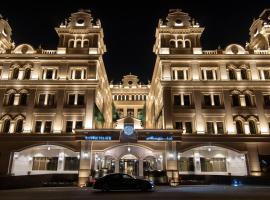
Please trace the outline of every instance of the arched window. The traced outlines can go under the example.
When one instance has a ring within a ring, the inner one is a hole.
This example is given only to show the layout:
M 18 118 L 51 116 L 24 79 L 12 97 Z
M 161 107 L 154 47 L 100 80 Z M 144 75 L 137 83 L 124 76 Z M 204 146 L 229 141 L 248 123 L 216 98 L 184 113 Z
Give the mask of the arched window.
M 9 94 L 7 98 L 8 98 L 6 104 L 7 105 L 14 105 L 15 95 L 16 94 L 12 93 L 10 94 Z
M 191 46 L 190 42 L 191 41 L 187 40 L 185 42 L 185 48 L 190 48 Z
M 31 69 L 30 68 L 26 68 L 24 74 L 24 79 L 25 79 L 29 80 L 31 76 Z
M 178 48 L 183 48 L 183 42 L 180 40 L 177 41 Z
M 89 46 L 89 41 L 88 40 L 84 40 L 83 45 L 84 48 L 88 48 Z
M 232 80 L 236 80 L 236 78 L 235 71 L 232 69 L 230 69 L 228 70 L 229 74 L 229 79 Z
M 176 46 L 176 44 L 174 40 L 170 40 L 169 46 L 171 47 L 169 48 L 175 48 Z
M 3 123 L 3 127 L 2 132 L 5 133 L 9 133 L 10 125 L 10 119 L 5 119 Z
M 243 124 L 242 121 L 238 120 L 236 122 L 236 128 L 237 134 L 244 134 Z
M 23 130 L 23 119 L 19 119 L 18 121 L 17 119 L 15 132 L 17 133 L 21 133 Z
M 122 95 L 121 99 L 122 101 L 125 100 L 125 95 Z
M 241 70 L 241 76 L 242 80 L 248 80 L 247 70 L 243 68 Z
M 249 126 L 250 134 L 257 134 L 257 130 L 255 121 L 251 120 L 249 122 Z
M 233 94 L 232 97 L 232 106 L 240 106 L 240 102 L 239 95 L 237 94 Z
M 19 67 L 18 69 L 17 67 L 13 69 L 12 74 L 12 79 L 18 79 L 19 73 Z
M 26 93 L 22 93 L 21 95 L 20 93 L 20 105 L 27 105 L 27 94 Z
M 82 41 L 80 40 L 78 40 L 76 46 L 77 48 L 81 48 Z
M 245 94 L 245 102 L 247 107 L 249 107 L 253 106 L 252 96 L 249 94 Z
M 69 48 L 73 48 L 74 46 L 74 40 L 70 40 L 69 43 Z

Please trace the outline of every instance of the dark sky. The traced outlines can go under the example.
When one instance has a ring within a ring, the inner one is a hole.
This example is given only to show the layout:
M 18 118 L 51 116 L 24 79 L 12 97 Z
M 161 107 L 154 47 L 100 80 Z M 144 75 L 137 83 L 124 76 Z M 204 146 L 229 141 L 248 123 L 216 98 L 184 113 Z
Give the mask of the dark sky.
M 107 48 L 107 52 L 104 56 L 105 65 L 109 79 L 118 82 L 122 76 L 130 72 L 139 76 L 144 83 L 151 79 L 155 60 L 155 56 L 152 51 L 155 38 L 155 31 L 159 18 L 166 18 L 169 9 L 174 8 L 181 8 L 184 12 L 188 12 L 192 18 L 195 18 L 205 29 L 202 38 L 202 43 L 203 49 L 216 49 L 219 45 L 223 48 L 232 43 L 239 43 L 243 45 L 249 40 L 249 28 L 252 22 L 253 18 L 257 18 L 264 8 L 270 8 L 270 0 L 258 0 L 254 1 L 230 0 L 223 1 L 219 0 L 180 0 L 176 1 L 168 0 L 158 0 L 154 1 L 146 0 L 138 0 L 134 1 L 128 0 L 120 0 L 116 1 L 108 0 L 66 0 L 62 2 L 56 1 L 36 1 L 36 4 L 24 2 L 19 4 L 12 1 L 5 1 L 5 3 L 1 3 L 0 12 L 4 17 L 8 19 L 13 31 L 13 39 L 17 45 L 21 43 L 28 43 L 37 48 L 40 43 L 44 49 L 55 49 L 57 44 L 58 39 L 54 27 L 59 26 L 64 19 L 69 17 L 70 13 L 75 12 L 81 8 L 90 9 L 94 18 L 100 18 L 104 31 L 105 41 Z

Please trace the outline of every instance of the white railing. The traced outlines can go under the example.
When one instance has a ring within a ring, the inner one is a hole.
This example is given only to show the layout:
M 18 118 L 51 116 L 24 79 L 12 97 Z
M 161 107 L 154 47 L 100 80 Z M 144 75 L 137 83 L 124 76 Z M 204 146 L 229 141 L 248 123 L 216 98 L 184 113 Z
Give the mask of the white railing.
M 254 50 L 254 54 L 265 55 L 270 54 L 270 51 L 268 50 Z
M 217 50 L 203 50 L 202 53 L 208 55 L 213 55 L 217 54 Z
M 50 54 L 51 55 L 56 54 L 57 51 L 55 50 L 42 50 L 42 54 Z

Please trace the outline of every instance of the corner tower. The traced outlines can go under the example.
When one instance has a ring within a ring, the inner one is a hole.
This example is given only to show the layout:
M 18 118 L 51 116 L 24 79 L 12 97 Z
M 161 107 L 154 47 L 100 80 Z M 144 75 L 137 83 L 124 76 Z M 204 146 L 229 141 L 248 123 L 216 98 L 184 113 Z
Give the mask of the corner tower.
M 4 53 L 8 50 L 10 50 L 13 46 L 11 38 L 12 32 L 12 30 L 8 22 L 8 21 L 3 19 L 2 15 L 0 15 L 0 53 Z
M 260 15 L 258 19 L 254 20 L 249 30 L 250 39 L 250 43 L 248 45 L 249 48 L 253 50 L 269 50 L 270 48 L 270 9 L 265 9 Z
M 201 35 L 205 28 L 201 28 L 199 24 L 193 19 L 192 20 L 188 14 L 183 12 L 179 9 L 170 9 L 166 21 L 160 20 L 158 26 L 156 30 L 156 40 L 153 51 L 157 54 L 188 54 L 192 53 L 198 49 L 201 49 L 201 45 L 200 41 Z
M 71 14 L 70 18 L 63 23 L 61 23 L 60 27 L 55 28 L 56 31 L 59 37 L 58 50 L 57 50 L 59 54 L 66 54 L 64 53 L 73 54 L 102 54 L 106 51 L 106 47 L 103 40 L 104 35 L 103 34 L 103 30 L 101 26 L 100 20 L 98 18 L 95 23 L 91 15 L 90 10 L 79 10 L 78 12 Z

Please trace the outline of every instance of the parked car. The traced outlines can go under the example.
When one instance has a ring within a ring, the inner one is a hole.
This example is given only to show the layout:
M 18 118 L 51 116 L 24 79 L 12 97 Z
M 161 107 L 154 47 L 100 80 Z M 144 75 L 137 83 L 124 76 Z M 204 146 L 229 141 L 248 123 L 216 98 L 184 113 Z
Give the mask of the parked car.
M 121 173 L 112 173 L 114 174 L 109 174 L 100 178 L 96 179 L 96 180 L 93 186 L 94 189 L 98 189 L 103 191 L 118 190 L 135 190 L 148 191 L 153 189 L 155 187 L 154 186 L 153 182 L 146 180 L 141 179 L 137 179 L 127 174 Z

